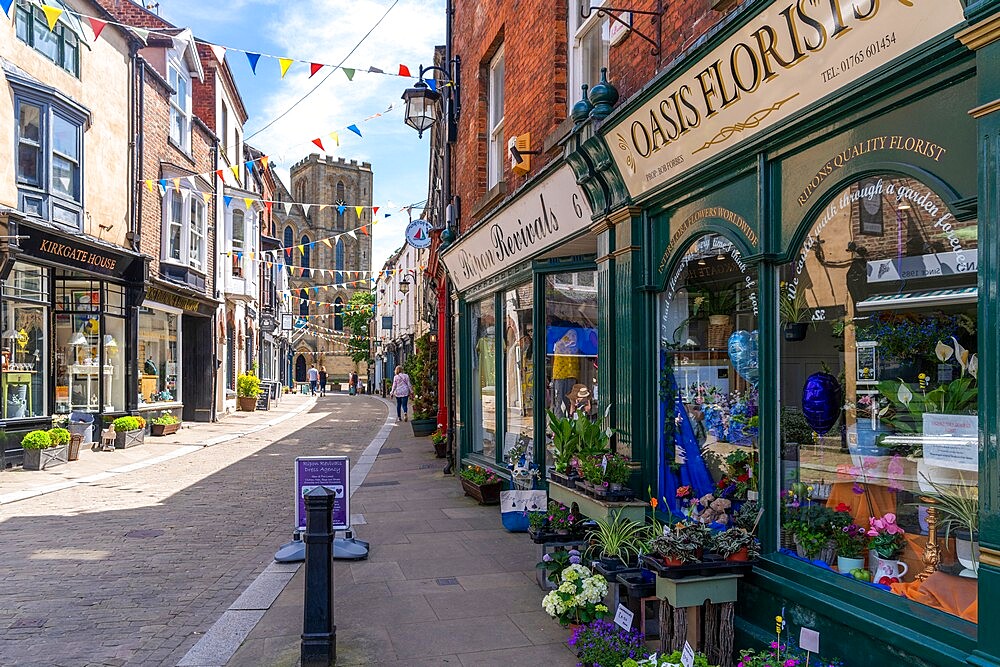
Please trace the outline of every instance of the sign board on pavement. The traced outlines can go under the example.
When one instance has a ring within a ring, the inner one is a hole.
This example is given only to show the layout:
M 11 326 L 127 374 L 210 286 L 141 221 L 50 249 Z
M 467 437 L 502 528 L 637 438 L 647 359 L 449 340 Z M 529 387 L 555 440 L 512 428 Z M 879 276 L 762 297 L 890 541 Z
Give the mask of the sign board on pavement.
M 337 530 L 347 530 L 350 526 L 350 461 L 348 456 L 314 456 L 312 457 L 298 457 L 295 461 L 295 482 L 296 508 L 295 525 L 298 530 L 304 531 L 306 526 L 305 504 L 303 496 L 308 491 L 318 486 L 325 486 L 335 493 L 332 516 L 332 529 Z

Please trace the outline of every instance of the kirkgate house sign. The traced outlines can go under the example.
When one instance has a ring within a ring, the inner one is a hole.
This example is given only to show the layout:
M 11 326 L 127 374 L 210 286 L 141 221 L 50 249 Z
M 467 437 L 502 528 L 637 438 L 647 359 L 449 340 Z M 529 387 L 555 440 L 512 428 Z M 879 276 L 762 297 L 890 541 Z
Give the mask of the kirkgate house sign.
M 458 291 L 462 291 L 473 285 L 522 261 L 537 255 L 587 228 L 591 220 L 591 209 L 569 166 L 564 164 L 497 214 L 472 230 L 442 255 L 442 259 Z
M 604 136 L 632 196 L 648 192 L 823 98 L 872 73 L 877 69 L 963 21 L 961 0 L 778 0 L 701 60 L 670 81 L 645 104 L 615 124 Z

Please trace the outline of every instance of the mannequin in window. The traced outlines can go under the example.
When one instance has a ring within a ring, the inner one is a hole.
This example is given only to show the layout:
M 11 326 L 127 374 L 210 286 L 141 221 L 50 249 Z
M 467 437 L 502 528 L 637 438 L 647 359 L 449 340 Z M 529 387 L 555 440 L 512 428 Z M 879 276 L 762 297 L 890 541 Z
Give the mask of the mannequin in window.
M 568 415 L 566 398 L 572 391 L 580 374 L 578 351 L 579 350 L 578 335 L 576 329 L 569 329 L 554 345 L 554 351 L 552 372 L 553 388 L 553 397 L 555 412 L 560 417 Z

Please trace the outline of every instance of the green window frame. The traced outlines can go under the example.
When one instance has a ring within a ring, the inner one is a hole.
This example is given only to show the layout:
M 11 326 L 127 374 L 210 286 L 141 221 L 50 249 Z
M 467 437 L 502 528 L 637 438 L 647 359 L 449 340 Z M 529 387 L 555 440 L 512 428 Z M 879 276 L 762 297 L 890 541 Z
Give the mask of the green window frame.
M 49 29 L 46 17 L 41 8 L 33 5 L 26 0 L 17 0 L 15 16 L 16 34 L 18 38 L 64 70 L 78 78 L 80 74 L 80 49 L 81 39 L 78 33 L 62 22 L 57 23 L 53 30 Z M 50 0 L 51 4 L 67 9 L 60 1 Z

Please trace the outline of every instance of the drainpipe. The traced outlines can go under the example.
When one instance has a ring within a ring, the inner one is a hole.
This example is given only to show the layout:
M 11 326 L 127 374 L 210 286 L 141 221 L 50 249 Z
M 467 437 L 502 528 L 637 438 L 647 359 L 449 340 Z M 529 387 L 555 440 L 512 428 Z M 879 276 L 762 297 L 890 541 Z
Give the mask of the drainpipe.
M 447 403 L 447 417 L 448 421 L 447 432 L 448 454 L 444 474 L 452 474 L 456 464 L 456 445 L 455 438 L 456 418 L 455 411 L 456 401 L 455 372 L 454 365 L 457 359 L 453 327 L 452 286 L 446 275 L 444 292 L 445 310 L 445 326 L 439 326 L 440 335 L 446 341 L 443 348 L 452 352 L 445 358 L 445 366 L 447 373 L 448 396 Z M 443 186 L 443 213 L 447 225 L 447 207 L 451 202 L 451 153 L 450 128 L 446 128 L 445 133 Z M 445 62 L 451 67 L 453 42 L 452 27 L 454 11 L 453 0 L 448 0 L 446 8 L 447 17 L 446 26 Z
M 144 196 L 140 179 L 144 165 L 144 118 L 145 66 L 138 55 L 137 47 L 133 47 L 132 63 L 133 67 L 133 75 L 131 79 L 133 84 L 133 108 L 136 97 L 138 102 L 134 132 L 134 158 L 136 165 L 136 170 L 133 193 L 135 204 L 132 208 L 133 214 L 131 228 L 133 250 L 138 251 L 141 246 L 141 231 Z M 135 70 L 138 69 L 138 84 L 136 84 Z
M 215 211 L 213 217 L 212 247 L 208 249 L 213 259 L 212 285 L 214 298 L 218 299 L 219 293 L 217 281 L 219 276 L 217 248 L 216 244 L 219 224 L 218 213 L 218 202 L 220 201 L 218 189 L 218 178 L 214 172 L 219 169 L 219 140 L 217 136 L 212 140 L 211 157 L 213 165 L 213 177 Z M 216 324 L 218 324 L 213 317 L 211 338 L 212 344 L 212 369 L 213 377 L 212 386 L 211 421 L 215 422 L 217 418 L 217 402 L 219 387 L 220 375 L 219 371 L 221 363 L 218 355 L 219 345 L 215 338 Z M 216 313 L 220 312 L 217 307 Z

